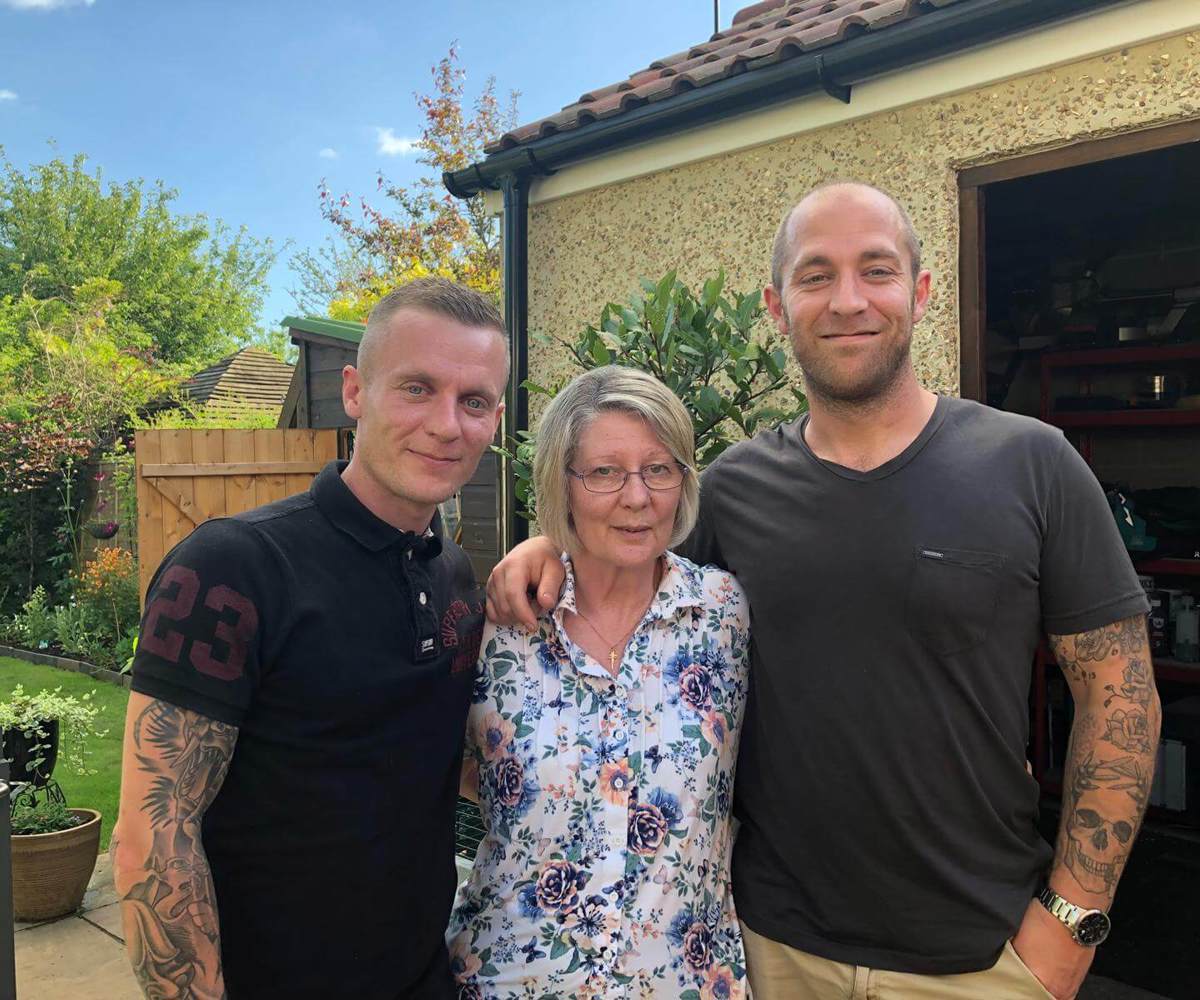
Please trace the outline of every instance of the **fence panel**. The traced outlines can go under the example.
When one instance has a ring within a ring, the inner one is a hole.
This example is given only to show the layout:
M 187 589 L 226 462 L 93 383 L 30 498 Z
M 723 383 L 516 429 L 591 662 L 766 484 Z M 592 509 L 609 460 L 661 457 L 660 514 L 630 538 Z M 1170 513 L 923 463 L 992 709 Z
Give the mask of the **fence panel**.
M 245 430 L 187 430 L 139 430 L 135 442 L 137 472 L 139 581 L 143 600 L 152 576 L 166 553 L 207 519 L 245 511 L 262 504 L 304 491 L 325 464 L 337 456 L 337 430 L 285 429 Z

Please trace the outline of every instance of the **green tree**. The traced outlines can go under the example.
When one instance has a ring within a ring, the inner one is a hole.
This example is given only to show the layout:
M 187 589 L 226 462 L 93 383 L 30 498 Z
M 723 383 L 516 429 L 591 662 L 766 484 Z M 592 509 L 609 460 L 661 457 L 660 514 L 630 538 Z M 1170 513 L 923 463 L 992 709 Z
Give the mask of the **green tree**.
M 82 154 L 67 162 L 58 157 L 22 172 L 0 152 L 0 298 L 69 302 L 77 289 L 92 280 L 105 279 L 120 283 L 121 296 L 114 300 L 108 325 L 117 348 L 147 351 L 165 362 L 210 363 L 252 338 L 265 291 L 267 272 L 276 257 L 271 245 L 197 215 L 176 214 L 171 210 L 178 193 L 158 182 L 148 186 L 141 180 L 105 185 L 100 171 L 89 172 Z
M 515 125 L 517 92 L 510 93 L 506 108 L 497 100 L 495 78 L 489 78 L 472 106 L 464 106 L 466 72 L 460 65 L 456 46 L 432 69 L 433 93 L 414 95 L 423 120 L 417 160 L 429 172 L 408 186 L 390 182 L 380 173 L 377 188 L 392 204 L 387 210 L 376 208 L 365 198 L 359 198 L 357 213 L 348 194 L 337 196 L 322 182 L 319 193 L 322 216 L 336 227 L 338 239 L 315 252 L 303 251 L 291 261 L 301 285 L 293 294 L 301 308 L 315 312 L 318 305 L 336 319 L 363 321 L 378 298 L 395 286 L 425 275 L 441 275 L 498 298 L 501 284 L 501 248 L 498 222 L 487 213 L 482 193 L 465 200 L 456 199 L 443 189 L 441 173 L 460 169 L 484 157 L 484 146 Z
M 174 190 L 140 181 L 105 185 L 100 172 L 88 173 L 85 158 L 58 159 L 20 171 L 0 153 L 0 611 L 19 605 L 39 583 L 60 598 L 78 556 L 78 529 L 91 499 L 92 462 L 151 401 L 167 396 L 182 377 L 262 334 L 254 327 L 274 254 L 270 246 L 203 218 L 173 213 Z

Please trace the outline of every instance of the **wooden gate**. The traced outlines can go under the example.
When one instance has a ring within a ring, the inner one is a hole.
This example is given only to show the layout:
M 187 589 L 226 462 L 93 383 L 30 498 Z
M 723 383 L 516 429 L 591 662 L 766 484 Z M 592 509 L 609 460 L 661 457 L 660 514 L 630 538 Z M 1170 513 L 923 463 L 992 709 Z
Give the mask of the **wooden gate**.
M 152 576 L 166 553 L 207 519 L 233 514 L 307 490 L 315 474 L 337 455 L 337 431 L 304 429 L 213 430 L 144 430 L 136 433 L 139 582 L 143 601 Z

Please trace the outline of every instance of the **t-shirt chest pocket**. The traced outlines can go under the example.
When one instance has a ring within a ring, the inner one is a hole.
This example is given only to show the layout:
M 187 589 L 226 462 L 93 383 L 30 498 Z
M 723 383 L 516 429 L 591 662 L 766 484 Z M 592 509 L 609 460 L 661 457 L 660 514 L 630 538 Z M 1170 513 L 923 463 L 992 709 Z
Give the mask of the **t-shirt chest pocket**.
M 980 645 L 988 636 L 996 615 L 1001 572 L 1005 561 L 1004 554 L 927 545 L 917 547 L 907 603 L 906 616 L 910 633 L 936 655 L 952 655 L 965 652 Z

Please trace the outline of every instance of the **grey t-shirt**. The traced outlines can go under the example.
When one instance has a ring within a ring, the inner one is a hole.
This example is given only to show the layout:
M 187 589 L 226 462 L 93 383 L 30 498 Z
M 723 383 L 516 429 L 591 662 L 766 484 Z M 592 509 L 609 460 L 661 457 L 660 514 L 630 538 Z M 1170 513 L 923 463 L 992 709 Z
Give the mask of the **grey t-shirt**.
M 1096 478 L 1060 432 L 1044 424 L 961 400 L 941 398 L 926 428 L 901 455 L 866 474 L 819 460 L 802 439 L 805 418 L 730 448 L 702 477 L 701 521 L 683 552 L 699 563 L 712 562 L 735 573 L 749 596 L 752 614 L 752 682 L 736 781 L 736 809 L 742 823 L 734 854 L 734 891 L 740 918 L 762 935 L 835 961 L 908 972 L 948 974 L 989 968 L 1015 930 L 1052 853 L 1034 827 L 1039 788 L 1025 770 L 1031 664 L 1042 631 L 1069 635 L 1142 613 L 1149 609 Z

